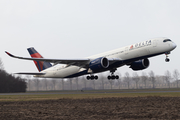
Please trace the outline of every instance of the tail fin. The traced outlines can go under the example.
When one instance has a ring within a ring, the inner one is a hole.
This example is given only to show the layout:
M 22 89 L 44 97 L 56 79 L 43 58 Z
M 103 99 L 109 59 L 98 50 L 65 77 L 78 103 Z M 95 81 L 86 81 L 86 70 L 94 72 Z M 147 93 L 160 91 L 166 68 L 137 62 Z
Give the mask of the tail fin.
M 39 71 L 39 72 L 48 68 L 52 66 L 49 62 L 39 61 L 34 61 L 34 62 L 36 66 Z M 32 47 L 27 49 L 32 58 L 44 58 Z

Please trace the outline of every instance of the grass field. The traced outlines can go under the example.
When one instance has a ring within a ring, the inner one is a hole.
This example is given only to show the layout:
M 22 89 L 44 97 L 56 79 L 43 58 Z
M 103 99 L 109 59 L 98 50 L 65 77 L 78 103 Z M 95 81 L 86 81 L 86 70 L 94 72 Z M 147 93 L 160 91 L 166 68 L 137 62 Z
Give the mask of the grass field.
M 29 94 L 31 95 L 20 95 L 22 94 L 16 95 L 0 95 L 0 101 L 23 101 L 40 100 L 50 100 L 66 98 L 76 99 L 91 98 L 95 98 L 120 97 L 141 97 L 152 96 L 169 97 L 180 97 L 180 89 L 146 89 L 142 90 L 98 90 L 100 91 L 96 90 L 86 91 L 82 92 L 78 91 L 47 91 L 52 94 L 42 94 L 46 92 L 43 91 L 39 92 L 27 92 L 32 94 Z M 57 94 L 57 92 L 59 93 L 63 92 L 64 93 L 69 93 L 67 94 Z M 161 91 L 168 91 L 166 92 L 159 92 Z M 135 93 L 137 92 L 144 92 L 142 93 Z M 129 93 L 124 93 L 123 92 L 131 92 Z M 150 91 L 151 91 L 151 93 L 147 93 Z M 37 94 L 33 94 L 34 93 L 39 93 Z M 177 92 L 172 92 L 175 91 Z M 118 92 L 122 92 L 120 93 Z M 74 93 L 76 94 L 73 94 Z
M 26 94 L 22 93 L 16 94 L 0 94 L 0 118 L 4 120 L 15 119 L 37 120 L 41 119 L 46 120 L 56 119 L 75 120 L 98 120 L 96 119 L 105 120 L 111 120 L 109 119 L 117 120 L 121 119 L 132 120 L 137 119 L 146 120 L 159 119 L 163 120 L 180 119 L 180 113 L 179 115 L 180 107 L 180 90 L 176 89 L 167 90 L 165 89 L 158 89 L 154 90 L 149 90 L 104 90 L 96 91 L 98 90 L 79 92 L 81 91 L 53 91 L 43 92 L 45 91 L 39 92 L 29 92 Z

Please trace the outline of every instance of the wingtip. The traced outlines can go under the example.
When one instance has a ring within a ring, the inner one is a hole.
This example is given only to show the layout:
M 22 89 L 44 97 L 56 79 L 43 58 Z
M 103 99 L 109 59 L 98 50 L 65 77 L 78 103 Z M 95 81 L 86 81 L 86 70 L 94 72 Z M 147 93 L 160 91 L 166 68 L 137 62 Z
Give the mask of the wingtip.
M 5 52 L 5 53 L 12 57 L 15 57 L 13 55 L 6 51 Z

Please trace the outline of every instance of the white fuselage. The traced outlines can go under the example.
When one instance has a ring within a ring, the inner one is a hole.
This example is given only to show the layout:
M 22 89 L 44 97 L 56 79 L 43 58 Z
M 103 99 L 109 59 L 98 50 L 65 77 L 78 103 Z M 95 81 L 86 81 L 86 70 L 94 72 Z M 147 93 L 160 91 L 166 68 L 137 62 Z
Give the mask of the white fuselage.
M 114 59 L 127 60 L 131 59 L 142 58 L 140 59 L 151 57 L 169 52 L 173 50 L 176 46 L 172 41 L 164 42 L 163 41 L 164 39 L 168 39 L 166 38 L 156 38 L 158 39 L 153 39 L 142 42 L 124 47 L 110 51 L 95 55 L 86 58 L 93 60 L 100 57 L 105 57 L 109 59 Z M 74 74 L 82 73 L 81 75 L 86 74 L 88 74 L 88 72 L 85 72 L 83 73 L 83 71 L 87 71 L 87 69 L 85 68 L 71 65 L 71 66 L 64 67 L 60 67 L 54 66 L 44 70 L 45 71 L 40 71 L 47 74 L 43 75 L 37 75 L 34 77 L 39 77 L 56 78 L 65 78 Z

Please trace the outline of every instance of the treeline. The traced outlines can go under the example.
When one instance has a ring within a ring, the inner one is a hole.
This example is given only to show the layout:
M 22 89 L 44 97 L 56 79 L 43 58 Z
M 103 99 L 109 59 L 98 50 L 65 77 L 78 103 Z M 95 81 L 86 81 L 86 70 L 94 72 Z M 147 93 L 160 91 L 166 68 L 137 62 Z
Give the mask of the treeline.
M 26 84 L 25 79 L 19 78 L 21 77 L 16 77 L 12 75 L 7 73 L 6 71 L 2 70 L 0 70 L 0 93 L 9 93 L 22 92 L 26 92 L 27 85 Z
M 8 73 L 4 70 L 3 64 L 0 58 L 0 93 L 9 93 L 22 92 L 26 92 L 27 87 L 27 83 L 24 81 L 26 80 L 20 77 L 16 77 Z
M 80 90 L 84 89 L 88 90 L 93 89 L 138 89 L 144 89 L 163 88 L 179 88 L 180 84 L 179 80 L 180 76 L 180 74 L 178 70 L 174 70 L 171 74 L 168 70 L 166 71 L 165 71 L 164 75 L 154 75 L 156 74 L 152 71 L 151 71 L 147 73 L 143 72 L 140 74 L 139 74 L 136 72 L 130 74 L 127 72 L 123 75 L 122 76 L 120 72 L 115 73 L 119 75 L 119 79 L 115 80 L 108 80 L 107 78 L 108 72 L 107 74 L 105 73 L 98 74 L 99 78 L 98 80 L 86 80 L 86 76 L 82 76 L 77 78 L 67 79 L 50 79 L 40 78 L 42 79 L 34 78 L 30 78 L 30 76 L 27 80 L 27 90 L 30 91 L 40 91 L 59 90 Z

